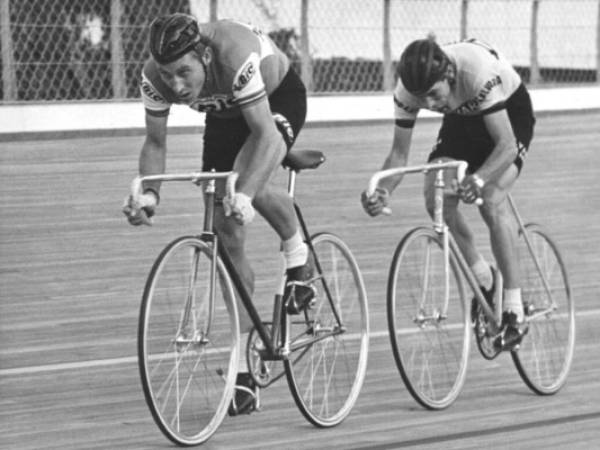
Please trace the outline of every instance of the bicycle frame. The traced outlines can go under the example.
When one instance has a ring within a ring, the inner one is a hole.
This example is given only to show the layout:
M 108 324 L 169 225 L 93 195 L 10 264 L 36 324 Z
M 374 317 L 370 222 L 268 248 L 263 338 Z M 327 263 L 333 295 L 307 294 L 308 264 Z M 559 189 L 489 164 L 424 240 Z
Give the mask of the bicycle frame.
M 333 304 L 331 295 L 326 280 L 321 280 L 335 316 L 338 325 L 329 332 L 304 340 L 301 345 L 295 346 L 290 344 L 282 301 L 285 277 L 282 276 L 279 291 L 276 295 L 273 310 L 271 331 L 269 332 L 257 311 L 228 251 L 223 245 L 218 232 L 214 227 L 215 201 L 215 179 L 226 179 L 226 195 L 233 195 L 235 191 L 235 183 L 237 179 L 237 173 L 233 172 L 192 172 L 194 173 L 150 175 L 136 178 L 132 183 L 131 191 L 134 198 L 142 193 L 142 186 L 144 181 L 191 181 L 197 185 L 206 182 L 204 190 L 205 198 L 205 210 L 203 227 L 200 239 L 208 244 L 212 250 L 212 261 L 210 269 L 211 288 L 210 296 L 212 308 L 214 308 L 217 271 L 217 256 L 220 257 L 238 293 L 240 300 L 265 347 L 260 356 L 265 360 L 279 360 L 287 358 L 290 353 L 298 348 L 307 347 L 318 341 L 345 331 L 337 310 Z M 300 208 L 294 199 L 294 208 L 305 240 L 313 255 L 316 268 L 319 274 L 323 272 L 316 253 Z M 179 337 L 189 320 L 194 304 L 193 295 L 188 295 L 181 323 Z M 297 172 L 289 167 L 288 186 L 288 194 L 294 198 L 295 186 Z M 191 286 L 194 280 L 190 280 Z M 212 314 L 212 310 L 207 313 Z
M 500 332 L 500 319 L 490 307 L 485 299 L 477 281 L 448 228 L 443 218 L 444 202 L 445 195 L 457 195 L 454 190 L 446 188 L 443 175 L 445 170 L 455 169 L 457 173 L 457 180 L 460 184 L 465 175 L 468 164 L 464 161 L 450 161 L 448 162 L 434 163 L 383 170 L 373 175 L 369 182 L 367 190 L 368 196 L 374 193 L 379 181 L 392 176 L 410 173 L 421 173 L 425 174 L 431 171 L 436 171 L 434 186 L 434 209 L 432 225 L 434 230 L 441 236 L 443 245 L 445 284 L 445 305 L 447 309 L 450 293 L 450 257 L 453 257 L 474 293 L 484 312 L 494 327 L 494 332 Z M 392 211 L 388 208 L 384 212 L 389 215 Z
M 436 178 L 434 184 L 434 202 L 433 227 L 436 232 L 442 236 L 444 255 L 444 265 L 446 282 L 445 295 L 447 304 L 449 293 L 449 268 L 450 254 L 455 259 L 485 314 L 493 326 L 493 333 L 499 332 L 501 327 L 501 305 L 496 306 L 497 311 L 492 310 L 485 299 L 477 281 L 473 273 L 443 219 L 444 195 L 457 195 L 453 190 L 446 190 L 443 174 L 446 169 L 457 169 L 457 180 L 460 184 L 466 173 L 467 165 L 466 161 L 450 161 L 384 170 L 376 173 L 369 182 L 367 192 L 370 196 L 374 193 L 379 181 L 392 176 L 409 173 L 436 171 Z M 508 193 L 508 201 L 518 225 L 519 230 L 522 234 L 537 271 L 542 281 L 545 290 L 551 300 L 551 306 L 545 310 L 537 311 L 532 315 L 525 317 L 527 321 L 556 309 L 556 303 L 553 298 L 551 289 L 533 249 L 530 237 L 513 200 L 512 196 Z M 388 214 L 392 211 L 387 208 L 384 212 Z
M 301 345 L 295 346 L 290 343 L 283 307 L 283 294 L 285 277 L 282 277 L 279 290 L 276 294 L 273 310 L 271 333 L 265 327 L 247 291 L 227 250 L 222 244 L 217 229 L 208 234 L 214 235 L 218 243 L 218 252 L 237 290 L 241 300 L 257 332 L 265 346 L 264 350 L 260 352 L 262 360 L 279 360 L 287 358 L 291 352 L 303 347 L 308 347 L 318 341 L 344 332 L 338 312 L 332 303 L 331 296 L 327 283 L 324 279 L 324 288 L 333 311 L 338 327 L 328 332 L 303 341 Z M 300 208 L 294 199 L 294 208 L 304 239 L 313 255 L 318 274 L 322 272 L 318 256 L 314 250 L 308 229 Z M 294 198 L 297 172 L 289 168 L 288 183 L 288 194 Z

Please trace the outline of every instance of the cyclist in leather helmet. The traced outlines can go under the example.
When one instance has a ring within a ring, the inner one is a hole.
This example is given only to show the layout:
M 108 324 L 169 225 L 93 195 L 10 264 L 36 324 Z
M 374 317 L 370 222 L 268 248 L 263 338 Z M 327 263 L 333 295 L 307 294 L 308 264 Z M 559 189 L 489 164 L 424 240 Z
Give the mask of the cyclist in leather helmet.
M 224 195 L 224 182 L 218 181 L 216 186 L 218 203 L 215 215 L 215 224 L 250 294 L 254 287 L 254 274 L 245 252 L 246 226 L 253 218 L 257 209 L 281 238 L 288 280 L 284 295 L 288 313 L 297 314 L 312 300 L 313 289 L 308 283 L 313 271 L 307 247 L 300 233 L 292 202 L 284 187 L 273 184 L 273 176 L 295 141 L 305 121 L 306 111 L 306 89 L 284 53 L 261 31 L 249 25 L 225 19 L 209 23 L 200 23 L 193 17 L 181 13 L 156 18 L 150 26 L 149 43 L 151 58 L 146 61 L 141 74 L 141 95 L 145 110 L 146 136 L 139 158 L 139 174 L 144 175 L 163 173 L 166 165 L 167 125 L 171 104 L 183 104 L 205 114 L 202 158 L 204 171 L 235 171 L 239 174 L 235 196 L 229 198 Z M 160 183 L 149 182 L 144 185 L 144 193 L 139 203 L 128 197 L 123 211 L 132 225 L 148 224 L 159 202 Z M 229 413 L 249 412 L 253 407 L 243 407 L 247 402 L 242 388 L 236 394 L 236 408 Z M 242 306 L 240 310 L 240 326 L 242 333 L 250 332 L 251 322 Z M 242 366 L 237 383 L 246 386 L 253 383 Z
M 520 328 L 524 315 L 521 296 L 518 260 L 516 254 L 517 226 L 509 208 L 507 196 L 519 175 L 532 138 L 535 121 L 530 97 L 518 74 L 507 60 L 491 46 L 473 39 L 441 46 L 431 38 L 412 41 L 402 53 L 398 69 L 398 81 L 394 92 L 395 114 L 394 136 L 391 149 L 384 162 L 382 170 L 407 165 L 413 129 L 419 109 L 424 108 L 441 113 L 443 117 L 437 140 L 427 162 L 454 160 L 466 160 L 469 164 L 468 174 L 459 188 L 459 194 L 463 201 L 473 204 L 479 197 L 484 200 L 478 209 L 490 233 L 491 247 L 499 270 L 493 269 L 475 247 L 474 236 L 465 218 L 459 210 L 458 198 L 450 195 L 445 201 L 445 218 L 469 264 L 476 275 L 488 302 L 492 303 L 503 296 L 503 319 L 505 327 L 505 341 L 518 345 L 524 331 Z M 400 176 L 382 180 L 375 194 L 369 198 L 364 191 L 361 198 L 364 209 L 372 216 L 380 214 L 389 201 L 390 194 L 401 181 Z M 428 211 L 432 215 L 434 173 L 429 173 L 425 180 L 425 200 Z M 502 280 L 504 289 L 498 288 Z M 477 305 L 473 302 L 473 313 Z

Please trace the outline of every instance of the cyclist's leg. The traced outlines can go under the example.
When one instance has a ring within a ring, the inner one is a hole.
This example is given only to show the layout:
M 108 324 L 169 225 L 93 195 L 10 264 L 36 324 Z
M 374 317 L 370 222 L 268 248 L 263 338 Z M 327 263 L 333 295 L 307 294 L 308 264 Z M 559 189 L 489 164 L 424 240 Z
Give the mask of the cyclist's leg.
M 283 160 L 295 141 L 304 123 L 306 115 L 306 91 L 302 82 L 294 71 L 290 69 L 278 87 L 269 97 L 269 104 L 280 138 L 278 142 L 279 162 Z M 253 204 L 257 210 L 277 233 L 284 243 L 298 236 L 298 225 L 293 205 L 293 201 L 284 189 L 275 185 L 271 179 L 255 196 Z
M 282 242 L 282 247 L 288 281 L 284 295 L 284 302 L 289 313 L 297 313 L 308 305 L 314 296 L 313 288 L 305 282 L 313 278 L 314 269 L 309 254 L 308 248 L 300 232 L 300 228 L 294 211 L 293 200 L 284 189 L 280 189 L 272 183 L 267 183 L 257 194 L 254 199 L 253 204 L 256 209 L 272 227 L 279 236 Z
M 252 297 L 254 290 L 254 286 L 255 276 L 245 251 L 246 229 L 230 217 L 225 217 L 222 204 L 218 204 L 215 209 L 214 224 L 219 233 L 222 244 L 227 250 L 248 294 Z M 249 333 L 252 327 L 252 323 L 244 307 L 238 297 L 238 307 L 241 333 Z M 241 345 L 245 345 L 244 340 Z
M 225 119 L 206 114 L 203 155 L 203 171 L 228 171 L 232 169 L 236 156 L 247 138 L 249 130 L 245 122 L 239 118 Z M 245 287 L 249 295 L 253 295 L 254 285 L 254 275 L 244 250 L 246 234 L 245 229 L 231 218 L 225 217 L 222 202 L 225 191 L 225 182 L 217 179 L 216 186 L 216 202 L 214 226 L 219 232 L 223 245 L 229 253 Z M 240 332 L 245 333 L 250 331 L 252 324 L 243 305 L 238 299 L 238 306 L 240 322 Z
M 504 329 L 503 335 L 495 340 L 494 345 L 497 349 L 517 349 L 527 329 L 522 326 L 524 319 L 524 309 L 522 301 L 521 284 L 521 268 L 517 250 L 518 240 L 518 225 L 510 207 L 508 199 L 508 194 L 518 176 L 518 167 L 513 163 L 509 168 L 494 182 L 487 183 L 483 190 L 483 198 L 484 202 L 480 207 L 480 212 L 490 232 L 491 248 L 504 281 L 504 285 L 502 305 L 502 321 Z
M 314 296 L 313 288 L 306 281 L 313 279 L 313 266 L 308 249 L 300 232 L 299 226 L 293 206 L 293 201 L 285 191 L 277 188 L 271 183 L 267 183 L 265 187 L 257 193 L 253 203 L 256 208 L 278 234 L 282 240 L 283 254 L 285 260 L 287 272 L 287 282 L 284 294 L 284 302 L 289 313 L 297 313 L 309 304 Z M 306 90 L 302 82 L 294 70 L 290 69 L 278 87 L 269 97 L 269 102 L 275 123 L 280 135 L 281 161 L 291 148 L 303 126 L 306 115 Z
M 204 137 L 203 170 L 227 171 L 232 169 L 235 158 L 249 133 L 247 125 L 241 119 L 220 119 L 207 115 Z M 225 191 L 225 182 L 217 179 L 216 186 L 216 199 L 214 219 L 214 226 L 219 232 L 221 243 L 229 254 L 247 293 L 252 298 L 254 290 L 254 274 L 245 250 L 246 228 L 236 222 L 233 218 L 225 216 L 222 201 Z M 243 413 L 250 413 L 258 407 L 258 390 L 248 373 L 248 364 L 245 357 L 245 352 L 240 352 L 238 371 L 234 396 L 228 411 L 231 416 Z M 239 314 L 240 334 L 240 343 L 244 349 L 253 324 L 239 296 L 237 296 Z
M 505 289 L 514 289 L 520 287 L 519 269 L 516 260 L 516 254 L 517 224 L 508 204 L 508 194 L 512 188 L 518 176 L 518 169 L 513 163 L 497 180 L 488 183 L 483 190 L 483 203 L 480 208 L 481 215 L 490 231 L 490 238 L 492 250 L 499 268 L 503 276 Z
M 280 138 L 278 143 L 279 161 L 283 161 L 287 153 L 291 148 L 302 128 L 306 115 L 306 90 L 300 79 L 294 71 L 290 69 L 278 87 L 269 97 L 269 104 Z M 277 233 L 281 239 L 285 243 L 296 236 L 299 229 L 293 205 L 293 201 L 284 189 L 275 185 L 271 180 L 257 193 L 252 203 L 256 209 Z
M 532 138 L 535 121 L 530 96 L 522 84 L 508 100 L 506 108 L 516 141 L 517 153 L 515 160 L 496 180 L 488 181 L 483 191 L 484 202 L 480 210 L 483 218 L 490 231 L 490 238 L 493 253 L 504 279 L 503 306 L 503 311 L 514 312 L 511 322 L 516 318 L 517 322 L 521 322 L 523 318 L 523 308 L 521 296 L 521 270 L 517 253 L 518 227 L 508 201 L 508 195 L 519 175 Z M 477 143 L 482 142 L 482 148 L 487 148 L 485 158 L 490 154 L 494 144 L 484 125 L 478 122 L 473 127 L 474 133 L 478 139 Z
M 471 141 L 471 131 L 473 127 L 473 119 L 454 115 L 445 115 L 441 126 L 436 144 L 428 158 L 429 162 L 435 161 L 464 160 L 468 162 L 470 170 L 476 170 L 483 161 L 480 149 L 474 147 Z M 489 264 L 481 254 L 476 250 L 474 236 L 464 217 L 458 209 L 458 198 L 449 198 L 445 202 L 445 219 L 454 236 L 457 243 L 467 262 L 472 269 L 481 287 L 490 292 L 490 299 L 494 286 L 494 277 Z M 429 173 L 425 181 L 425 191 L 427 208 L 430 213 L 433 206 L 433 202 L 435 173 Z M 455 174 L 448 170 L 445 175 L 446 186 L 450 187 Z

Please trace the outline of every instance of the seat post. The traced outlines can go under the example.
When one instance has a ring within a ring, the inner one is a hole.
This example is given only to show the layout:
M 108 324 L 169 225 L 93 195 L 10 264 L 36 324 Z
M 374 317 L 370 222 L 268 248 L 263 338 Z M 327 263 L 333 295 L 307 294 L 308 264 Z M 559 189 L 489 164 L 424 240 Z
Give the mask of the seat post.
M 434 208 L 433 227 L 438 233 L 442 233 L 444 230 L 443 206 L 444 202 L 444 189 L 445 185 L 444 180 L 444 173 L 443 169 L 437 169 L 436 176 L 434 186 Z
M 288 194 L 293 198 L 295 194 L 295 190 L 296 178 L 297 172 L 290 168 L 288 168 Z
M 204 220 L 204 226 L 203 233 L 209 233 L 213 231 L 214 208 L 215 208 L 214 202 L 215 192 L 215 179 L 210 179 L 205 182 L 205 187 L 204 191 L 206 198 L 206 202 Z

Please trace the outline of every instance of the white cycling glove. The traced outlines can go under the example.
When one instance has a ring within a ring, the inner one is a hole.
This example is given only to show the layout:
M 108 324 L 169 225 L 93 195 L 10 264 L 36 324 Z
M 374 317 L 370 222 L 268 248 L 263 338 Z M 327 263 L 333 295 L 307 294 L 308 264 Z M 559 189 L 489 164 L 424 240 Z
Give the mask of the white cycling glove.
M 244 193 L 238 192 L 231 197 L 226 195 L 223 200 L 223 204 L 225 216 L 231 216 L 241 225 L 245 225 L 249 223 L 254 219 L 255 213 L 254 207 L 252 205 L 252 199 Z
M 131 195 L 125 198 L 122 210 L 131 225 L 152 225 L 152 221 L 151 219 L 158 203 L 158 198 L 151 190 L 146 193 L 141 194 L 135 198 Z
M 384 212 L 389 202 L 390 194 L 388 190 L 384 188 L 376 188 L 375 192 L 370 196 L 368 196 L 366 191 L 362 191 L 361 198 L 362 205 L 364 209 L 369 215 L 373 217 L 378 215 Z

